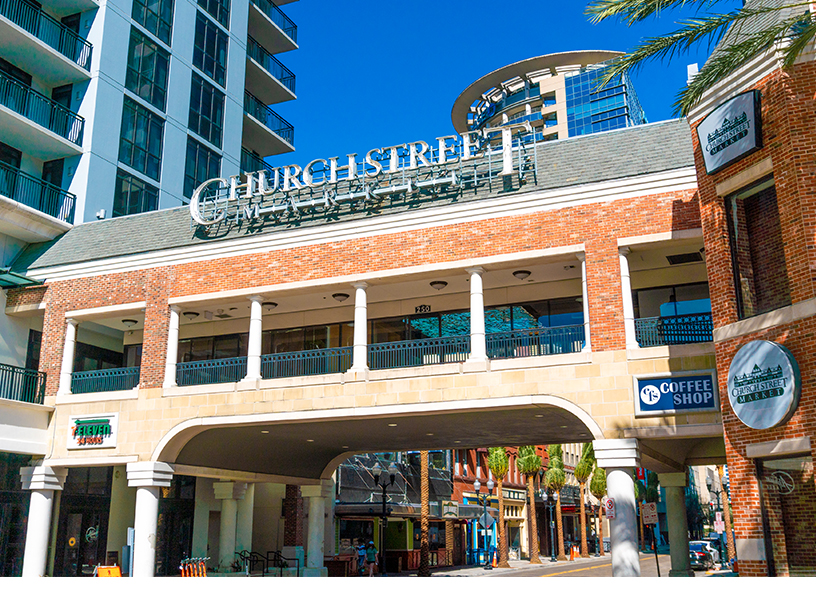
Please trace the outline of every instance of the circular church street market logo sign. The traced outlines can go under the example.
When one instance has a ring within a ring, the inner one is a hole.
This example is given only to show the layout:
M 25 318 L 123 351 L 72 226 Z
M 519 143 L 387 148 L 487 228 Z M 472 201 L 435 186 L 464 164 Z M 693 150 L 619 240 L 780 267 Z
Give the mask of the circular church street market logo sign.
M 751 341 L 740 348 L 731 361 L 727 383 L 728 397 L 733 410 L 741 422 L 754 429 L 769 429 L 785 423 L 793 414 L 798 406 L 801 389 L 801 378 L 797 362 L 788 349 L 777 343 L 766 341 Z

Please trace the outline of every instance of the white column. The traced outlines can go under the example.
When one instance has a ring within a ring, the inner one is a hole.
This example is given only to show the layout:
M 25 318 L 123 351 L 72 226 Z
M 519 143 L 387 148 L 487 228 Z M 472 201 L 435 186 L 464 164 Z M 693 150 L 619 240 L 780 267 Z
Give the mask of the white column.
M 181 307 L 171 304 L 170 309 L 166 358 L 165 378 L 163 384 L 165 388 L 177 386 L 176 375 L 176 369 L 178 352 L 179 330 L 179 326 Z
M 75 353 L 76 337 L 78 322 L 73 319 L 66 319 L 66 330 L 61 369 L 59 385 L 57 395 L 67 395 L 71 394 L 71 383 Z
M 237 552 L 252 550 L 252 536 L 254 509 L 254 483 L 246 484 L 245 492 L 242 498 L 238 499 L 237 506 L 237 520 L 235 550 Z
M 320 569 L 320 573 L 324 575 L 328 574 L 324 570 L 325 521 L 326 503 L 333 493 L 333 480 L 322 480 L 320 485 L 301 487 L 303 497 L 308 498 L 308 512 L 306 558 L 306 566 L 310 569 Z
M 485 362 L 487 358 L 486 350 L 485 329 L 484 301 L 482 276 L 485 270 L 481 267 L 475 267 L 466 269 L 470 276 L 470 311 L 471 333 L 471 351 L 467 362 Z
M 586 257 L 585 252 L 577 253 L 577 256 L 581 263 L 582 291 L 582 297 L 583 317 L 585 342 L 582 351 L 585 352 L 591 352 L 590 318 L 589 311 L 587 276 Z
M 238 507 L 237 500 L 244 497 L 247 485 L 243 483 L 237 483 L 230 481 L 213 482 L 214 495 L 217 500 L 221 500 L 219 540 L 219 552 L 218 565 L 220 569 L 229 569 L 235 560 L 237 527 L 238 521 L 237 515 Z
M 21 471 L 22 488 L 31 492 L 24 553 L 22 577 L 40 577 L 45 576 L 53 508 L 54 491 L 63 489 L 67 471 L 63 468 L 53 468 L 45 466 L 23 467 Z
M 658 475 L 661 488 L 665 495 L 668 528 L 670 547 L 671 564 L 670 577 L 694 577 L 690 564 L 688 526 L 685 499 L 685 488 L 687 484 L 687 473 L 681 473 L 664 473 Z
M 609 520 L 610 528 L 613 577 L 640 577 L 640 568 L 638 542 L 638 527 L 636 513 L 636 502 L 632 470 L 640 465 L 640 455 L 637 439 L 602 439 L 593 442 L 598 467 L 605 468 L 607 475 L 607 496 L 615 500 L 615 518 Z
M 365 282 L 359 282 L 352 285 L 355 289 L 354 329 L 353 338 L 353 361 L 350 372 L 364 373 L 368 372 L 367 359 L 367 285 Z
M 153 577 L 155 573 L 155 563 L 156 543 L 160 488 L 171 486 L 173 470 L 171 466 L 165 463 L 155 462 L 128 463 L 127 468 L 128 487 L 137 487 L 134 526 L 133 570 L 132 577 Z
M 620 247 L 619 252 L 622 291 L 623 311 L 626 345 L 626 349 L 639 348 L 636 338 L 634 316 L 634 312 L 631 283 L 628 259 L 627 257 L 630 253 L 629 247 Z
M 248 342 L 247 369 L 246 380 L 257 380 L 261 379 L 262 326 L 262 304 L 263 298 L 260 296 L 252 296 L 248 298 L 251 302 L 250 322 Z

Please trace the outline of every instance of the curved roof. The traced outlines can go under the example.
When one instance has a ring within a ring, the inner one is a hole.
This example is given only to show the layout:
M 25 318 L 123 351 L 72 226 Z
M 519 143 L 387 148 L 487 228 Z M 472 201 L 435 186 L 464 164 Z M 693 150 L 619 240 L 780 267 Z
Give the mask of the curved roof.
M 506 81 L 526 74 L 562 66 L 577 65 L 585 66 L 603 62 L 623 54 L 622 52 L 602 50 L 584 50 L 549 54 L 523 60 L 500 68 L 480 78 L 465 89 L 455 101 L 452 109 L 451 118 L 455 131 L 460 133 L 468 130 L 467 123 L 467 116 L 472 105 L 480 98 L 482 94 Z

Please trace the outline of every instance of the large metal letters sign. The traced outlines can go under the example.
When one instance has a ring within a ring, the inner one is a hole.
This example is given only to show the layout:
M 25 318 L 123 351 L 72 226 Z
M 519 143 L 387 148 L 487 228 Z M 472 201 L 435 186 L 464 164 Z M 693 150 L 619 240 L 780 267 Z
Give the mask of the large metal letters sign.
M 751 152 L 762 147 L 760 100 L 759 91 L 751 90 L 734 97 L 713 110 L 697 127 L 697 133 L 705 163 L 707 173 L 712 174 Z
M 653 416 L 719 410 L 719 402 L 716 375 L 714 370 L 685 373 L 681 375 L 647 376 L 634 375 L 635 411 L 636 416 Z

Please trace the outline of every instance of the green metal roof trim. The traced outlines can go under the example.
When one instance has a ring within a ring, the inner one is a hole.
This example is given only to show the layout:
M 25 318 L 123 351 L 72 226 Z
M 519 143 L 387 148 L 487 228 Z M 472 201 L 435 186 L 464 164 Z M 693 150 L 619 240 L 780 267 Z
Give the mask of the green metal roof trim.
M 34 285 L 42 285 L 42 281 L 33 279 L 12 271 L 10 268 L 0 269 L 0 288 L 4 289 L 8 289 L 20 287 L 24 287 Z
M 373 210 L 346 210 L 329 218 L 324 214 L 296 220 L 272 221 L 219 227 L 208 230 L 192 226 L 188 206 L 81 224 L 51 242 L 30 245 L 11 266 L 15 271 L 22 272 L 29 270 L 201 245 L 213 242 L 248 238 L 273 232 L 317 227 L 327 224 L 367 219 L 378 215 L 397 214 L 410 210 L 475 202 L 504 194 L 482 188 L 477 192 L 454 196 L 444 194 L 419 201 L 397 201 L 385 203 Z M 525 184 L 519 191 L 524 194 L 536 190 L 550 190 L 669 171 L 694 165 L 689 124 L 683 119 L 655 123 L 539 144 L 537 151 L 538 177 L 534 183 Z

